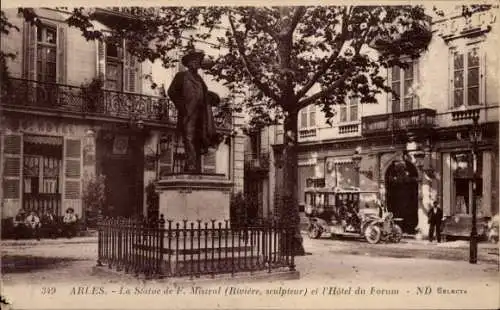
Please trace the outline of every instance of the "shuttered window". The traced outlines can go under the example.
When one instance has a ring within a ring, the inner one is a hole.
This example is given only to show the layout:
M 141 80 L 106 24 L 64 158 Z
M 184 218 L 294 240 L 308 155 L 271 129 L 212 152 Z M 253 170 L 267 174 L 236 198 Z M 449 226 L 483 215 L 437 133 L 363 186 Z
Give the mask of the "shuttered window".
M 65 188 L 64 192 L 65 196 L 65 199 L 80 199 L 81 158 L 81 140 L 65 139 Z
M 141 89 L 140 77 L 141 71 L 141 66 L 136 57 L 127 52 L 126 43 L 104 42 L 96 41 L 97 51 L 97 74 L 103 79 L 105 88 L 111 90 L 140 93 Z
M 45 82 L 49 82 L 66 83 L 66 29 L 67 25 L 43 21 L 40 25 L 34 26 L 27 22 L 24 24 L 23 31 L 23 78 Z
M 3 191 L 3 199 L 20 199 L 21 174 L 22 174 L 21 164 L 22 152 L 22 136 L 18 135 L 5 135 L 3 138 L 3 177 L 2 183 Z

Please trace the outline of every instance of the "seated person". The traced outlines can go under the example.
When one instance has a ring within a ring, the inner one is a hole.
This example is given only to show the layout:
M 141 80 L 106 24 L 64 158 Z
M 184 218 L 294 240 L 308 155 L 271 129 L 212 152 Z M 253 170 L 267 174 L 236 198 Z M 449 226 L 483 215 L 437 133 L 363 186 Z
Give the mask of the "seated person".
M 77 221 L 77 217 L 75 213 L 73 208 L 67 208 L 66 213 L 63 218 L 64 234 L 69 238 L 70 238 L 76 235 Z
M 40 241 L 40 230 L 41 224 L 40 219 L 36 213 L 35 211 L 31 211 L 29 216 L 27 216 L 25 220 L 25 224 L 28 229 L 30 236 L 35 238 Z
M 44 213 L 41 218 L 42 229 L 45 236 L 53 238 L 56 238 L 58 233 L 57 228 L 56 216 L 53 212 L 52 209 L 48 208 Z
M 20 238 L 24 238 L 27 234 L 27 228 L 25 224 L 26 213 L 24 209 L 22 208 L 21 208 L 13 219 L 13 222 L 14 236 L 16 240 Z

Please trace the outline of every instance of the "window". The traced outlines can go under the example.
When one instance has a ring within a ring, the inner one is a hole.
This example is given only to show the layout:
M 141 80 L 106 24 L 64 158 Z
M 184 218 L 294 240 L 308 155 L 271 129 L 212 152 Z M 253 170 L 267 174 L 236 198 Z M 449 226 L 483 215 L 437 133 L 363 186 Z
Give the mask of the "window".
M 110 90 L 123 91 L 122 79 L 123 81 L 123 51 L 122 47 L 118 44 L 107 44 L 106 53 L 106 65 L 105 84 L 105 88 Z
M 461 152 L 452 154 L 452 161 L 453 181 L 452 190 L 454 194 L 452 198 L 452 214 L 471 214 L 473 201 L 475 197 L 478 208 L 481 206 L 483 188 L 482 181 L 482 157 L 480 152 L 477 158 L 477 168 L 476 191 L 474 192 L 472 179 L 473 173 L 473 157 L 471 152 Z
M 340 107 L 340 122 L 348 122 L 357 121 L 358 119 L 358 114 L 359 98 L 355 97 L 357 98 L 348 98 L 348 104 L 344 105 Z
M 36 32 L 37 36 L 36 45 L 36 77 L 38 81 L 49 82 L 55 83 L 57 76 L 57 71 L 56 67 L 57 63 L 57 29 L 55 28 L 42 25 L 43 26 L 37 26 Z
M 471 106 L 478 105 L 482 103 L 480 91 L 482 87 L 480 87 L 482 75 L 481 72 L 480 49 L 476 44 L 475 46 L 470 46 L 462 50 L 452 49 L 452 79 L 451 84 L 452 92 L 451 97 L 452 103 L 452 107 L 467 106 Z
M 66 43 L 65 41 L 67 25 L 46 20 L 41 17 L 41 22 L 37 25 L 32 25 L 28 22 L 24 23 L 22 32 L 23 36 L 23 49 L 22 60 L 23 68 L 22 72 L 25 79 L 34 80 L 42 82 L 57 83 L 66 83 Z
M 389 78 L 391 82 L 391 88 L 394 93 L 391 97 L 391 105 L 393 113 L 412 110 L 418 108 L 418 99 L 413 89 L 417 81 L 418 63 L 419 62 L 415 61 L 407 64 L 409 65 L 405 69 L 398 66 L 391 67 Z
M 315 105 L 311 105 L 301 110 L 300 121 L 300 128 L 306 128 L 315 127 L 316 125 L 316 109 Z
M 109 42 L 105 43 L 101 42 L 97 42 L 98 56 L 97 69 L 104 82 L 105 89 L 118 91 L 135 92 L 140 92 L 140 88 L 141 84 L 139 80 L 141 67 L 135 56 L 131 55 L 126 49 L 126 43 L 122 41 L 120 42 Z

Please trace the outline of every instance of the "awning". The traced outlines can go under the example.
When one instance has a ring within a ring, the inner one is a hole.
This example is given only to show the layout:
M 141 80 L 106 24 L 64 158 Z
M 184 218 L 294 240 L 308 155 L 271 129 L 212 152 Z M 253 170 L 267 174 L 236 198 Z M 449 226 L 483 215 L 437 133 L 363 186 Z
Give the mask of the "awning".
M 25 143 L 38 144 L 53 145 L 62 146 L 64 140 L 60 137 L 44 136 L 24 136 L 23 140 L 24 140 Z

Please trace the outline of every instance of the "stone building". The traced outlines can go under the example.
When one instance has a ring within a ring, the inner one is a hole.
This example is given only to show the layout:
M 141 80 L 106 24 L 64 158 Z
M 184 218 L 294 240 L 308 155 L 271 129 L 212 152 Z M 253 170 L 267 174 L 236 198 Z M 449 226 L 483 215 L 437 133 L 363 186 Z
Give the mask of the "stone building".
M 458 11 L 432 20 L 433 38 L 426 52 L 418 59 L 409 61 L 407 68 L 394 67 L 386 72 L 387 81 L 400 98 L 385 94 L 378 96 L 378 104 L 360 104 L 356 99 L 348 100 L 346 104 L 336 108 L 337 114 L 332 126 L 327 125 L 319 107 L 310 106 L 302 110 L 298 122 L 299 131 L 298 192 L 299 203 L 303 203 L 306 180 L 312 177 L 324 178 L 327 187 L 343 187 L 358 186 L 362 189 L 377 192 L 396 216 L 403 218 L 402 226 L 405 232 L 414 233 L 418 230 L 427 233 L 427 211 L 432 201 L 437 200 L 442 205 L 445 215 L 465 214 L 471 216 L 473 196 L 478 204 L 478 217 L 488 217 L 498 214 L 498 111 L 499 100 L 498 93 L 498 55 L 497 51 L 499 30 L 496 9 L 474 13 L 470 18 L 466 18 Z M 282 141 L 280 128 L 274 127 L 258 134 L 265 136 L 270 133 L 271 139 L 260 139 L 260 150 L 274 149 L 267 158 L 279 159 Z M 476 131 L 481 133 L 476 154 L 478 188 L 475 195 L 472 188 L 473 146 L 469 134 L 473 129 L 475 116 L 477 121 Z M 269 180 L 262 181 L 262 188 L 266 188 L 265 184 L 274 184 L 269 190 L 254 189 L 262 193 L 279 192 L 279 177 L 280 169 L 275 160 L 270 160 Z M 363 158 L 356 166 L 352 161 L 356 150 Z M 261 209 L 273 210 L 265 199 L 259 203 Z M 247 150 L 255 149 L 251 139 L 247 139 Z M 251 156 L 247 165 L 251 168 Z
M 69 14 L 60 10 L 35 8 L 41 22 L 39 26 L 29 25 L 17 13 L 17 9 L 6 9 L 7 18 L 21 30 L 11 32 L 8 36 L 2 35 L 2 51 L 15 53 L 17 57 L 7 63 L 11 78 L 2 82 L 2 95 L 0 109 L 0 154 L 2 190 L 0 195 L 3 219 L 13 217 L 20 208 L 42 212 L 50 207 L 60 215 L 71 206 L 81 218 L 87 214 L 82 196 L 89 181 L 101 175 L 105 177 L 106 200 L 105 213 L 122 216 L 130 216 L 147 213 L 146 188 L 150 182 L 174 171 L 174 153 L 181 148 L 176 145 L 176 112 L 172 104 L 151 87 L 151 82 L 144 77 L 150 74 L 155 82 L 168 86 L 176 71 L 164 69 L 160 63 L 140 62 L 126 50 L 128 42 L 106 43 L 85 40 L 79 29 L 68 26 L 65 21 Z M 234 182 L 235 189 L 243 188 L 243 151 L 240 136 L 228 139 L 203 158 L 203 172 L 222 174 Z M 118 9 L 96 8 L 95 13 L 98 19 L 93 26 L 105 31 L 107 24 L 128 22 L 133 16 L 126 8 Z M 218 131 L 229 134 L 235 122 L 232 115 L 226 111 L 216 111 Z M 210 89 L 224 95 L 222 90 L 208 82 Z

